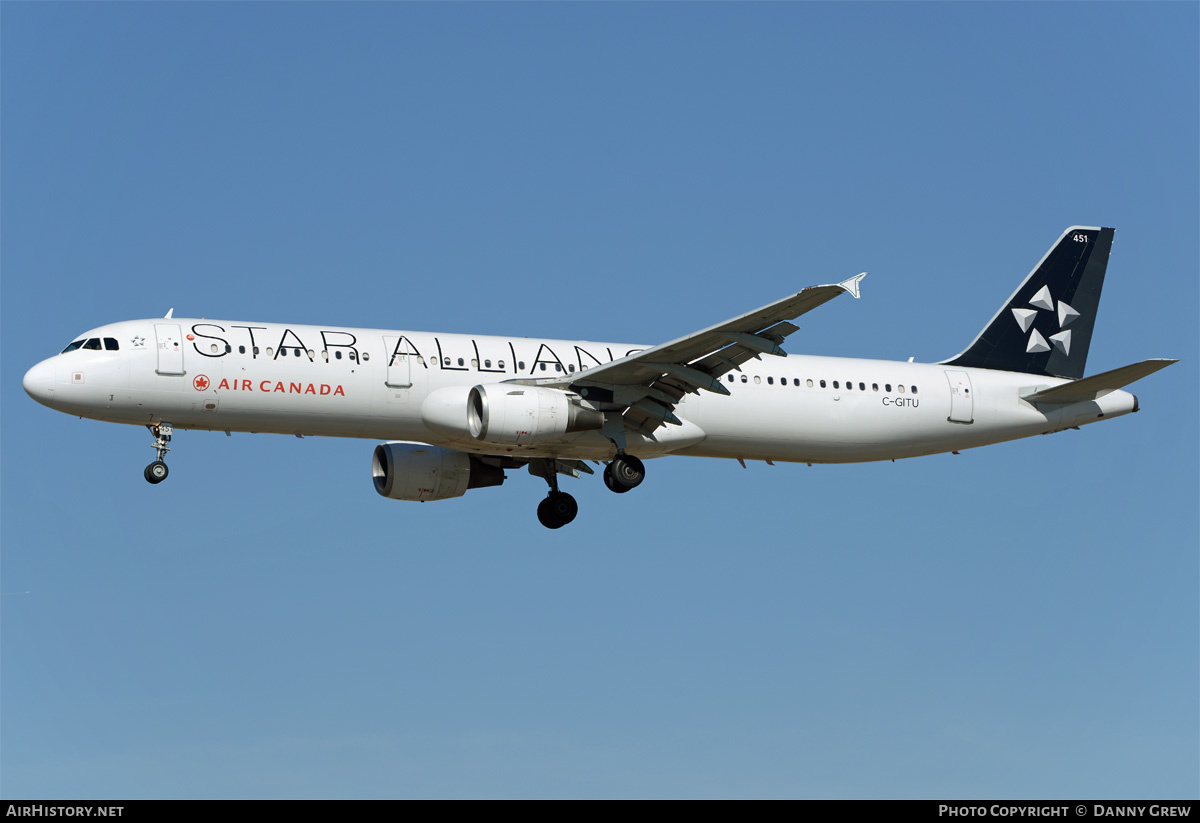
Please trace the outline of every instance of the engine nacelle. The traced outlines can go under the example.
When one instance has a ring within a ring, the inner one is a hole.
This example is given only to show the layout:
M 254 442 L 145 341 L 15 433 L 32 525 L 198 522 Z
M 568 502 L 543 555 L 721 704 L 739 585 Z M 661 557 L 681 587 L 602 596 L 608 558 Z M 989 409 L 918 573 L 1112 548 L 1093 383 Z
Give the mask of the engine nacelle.
M 479 442 L 508 445 L 513 444 L 524 445 L 557 441 L 569 433 L 601 429 L 604 422 L 603 412 L 583 406 L 579 395 L 554 389 L 508 384 L 485 384 L 476 386 L 469 391 L 467 410 L 468 431 Z
M 505 478 L 502 468 L 489 465 L 470 455 L 424 444 L 401 442 L 388 442 L 375 447 L 372 463 L 373 482 L 378 493 L 390 499 L 417 501 L 440 500 L 462 496 L 468 489 L 501 485 Z
M 430 393 L 423 402 L 421 409 L 422 422 L 432 431 L 450 441 L 471 441 L 468 425 L 468 405 L 471 389 L 466 386 L 453 386 L 436 390 Z

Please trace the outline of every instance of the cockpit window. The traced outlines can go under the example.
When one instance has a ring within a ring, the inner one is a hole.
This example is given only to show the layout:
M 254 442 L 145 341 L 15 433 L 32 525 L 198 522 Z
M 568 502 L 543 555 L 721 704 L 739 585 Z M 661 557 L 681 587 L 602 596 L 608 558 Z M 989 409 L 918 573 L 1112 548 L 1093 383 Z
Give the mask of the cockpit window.
M 74 341 L 64 348 L 61 353 L 65 353 L 73 351 L 80 348 L 85 342 L 83 339 Z
M 119 350 L 119 346 L 117 340 L 113 338 L 104 338 L 103 341 L 105 350 L 112 351 Z
M 89 350 L 101 350 L 101 342 L 99 338 L 90 338 L 84 343 L 83 348 Z

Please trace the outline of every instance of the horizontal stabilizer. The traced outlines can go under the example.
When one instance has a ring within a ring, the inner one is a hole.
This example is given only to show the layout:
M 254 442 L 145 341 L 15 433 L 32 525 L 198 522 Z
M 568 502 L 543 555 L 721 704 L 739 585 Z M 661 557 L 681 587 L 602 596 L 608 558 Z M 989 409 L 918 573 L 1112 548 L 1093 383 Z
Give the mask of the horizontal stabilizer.
M 1022 395 L 1022 399 L 1031 402 L 1049 404 L 1064 404 L 1091 401 L 1124 387 L 1178 361 L 1173 359 L 1151 359 L 1050 388 Z

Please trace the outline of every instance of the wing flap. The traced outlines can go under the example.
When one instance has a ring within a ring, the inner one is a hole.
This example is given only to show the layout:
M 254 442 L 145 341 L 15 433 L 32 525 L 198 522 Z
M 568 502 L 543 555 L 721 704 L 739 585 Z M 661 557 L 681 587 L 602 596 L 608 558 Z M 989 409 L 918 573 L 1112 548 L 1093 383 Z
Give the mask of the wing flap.
M 663 364 L 701 369 L 716 378 L 759 354 L 758 341 L 751 347 L 747 340 L 729 339 L 741 335 L 766 339 L 777 345 L 787 336 L 799 328 L 789 321 L 820 306 L 843 293 L 859 296 L 858 285 L 865 272 L 839 284 L 814 286 L 761 308 L 693 333 L 589 369 L 583 374 L 537 380 L 536 385 L 649 385 L 666 374 Z M 719 353 L 718 357 L 712 361 L 704 359 Z M 721 364 L 723 359 L 737 365 Z M 726 366 L 719 371 L 713 370 L 722 365 Z
M 837 284 L 813 286 L 763 307 L 701 330 L 579 373 L 539 379 L 519 379 L 511 382 L 579 391 L 590 400 L 595 396 L 607 411 L 621 411 L 626 428 L 652 438 L 655 430 L 668 423 L 679 423 L 672 410 L 682 397 L 704 390 L 729 395 L 720 378 L 749 360 L 764 355 L 784 355 L 781 345 L 784 339 L 799 328 L 790 321 L 845 293 L 860 297 L 859 284 L 865 272 Z M 586 386 L 600 394 L 585 394 Z M 641 403 L 648 396 L 658 402 Z

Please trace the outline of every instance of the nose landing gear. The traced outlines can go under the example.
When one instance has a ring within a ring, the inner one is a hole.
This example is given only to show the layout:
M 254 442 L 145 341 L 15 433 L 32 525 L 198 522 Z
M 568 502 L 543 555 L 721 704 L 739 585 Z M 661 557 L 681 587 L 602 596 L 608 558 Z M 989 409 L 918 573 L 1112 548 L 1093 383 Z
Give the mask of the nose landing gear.
M 144 477 L 150 484 L 158 484 L 167 478 L 169 472 L 164 460 L 166 452 L 170 450 L 169 444 L 173 431 L 170 423 L 161 423 L 156 425 L 148 425 L 147 427 L 155 436 L 155 442 L 153 446 L 156 451 L 157 459 L 146 467 L 144 471 Z

